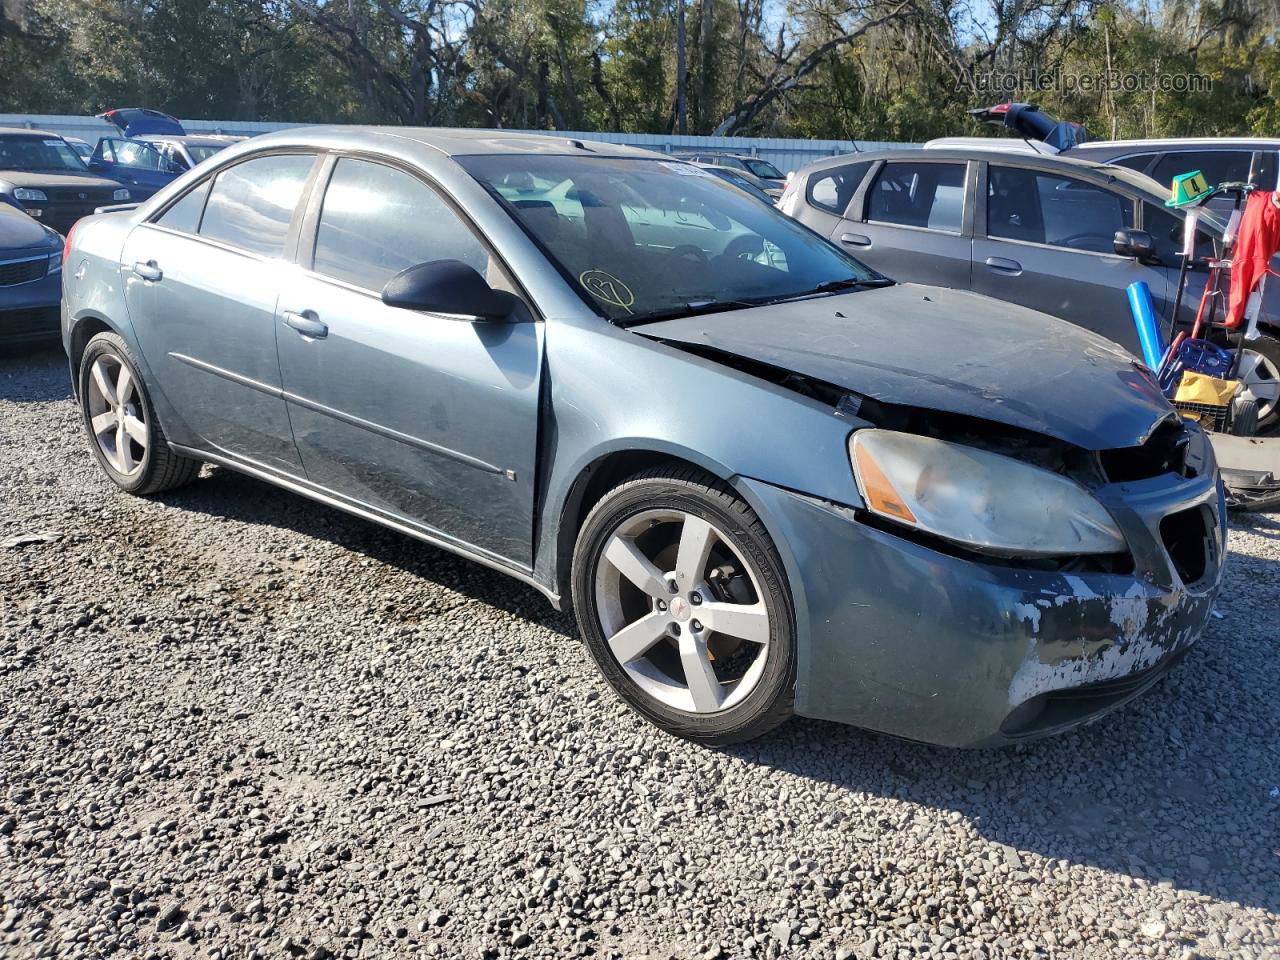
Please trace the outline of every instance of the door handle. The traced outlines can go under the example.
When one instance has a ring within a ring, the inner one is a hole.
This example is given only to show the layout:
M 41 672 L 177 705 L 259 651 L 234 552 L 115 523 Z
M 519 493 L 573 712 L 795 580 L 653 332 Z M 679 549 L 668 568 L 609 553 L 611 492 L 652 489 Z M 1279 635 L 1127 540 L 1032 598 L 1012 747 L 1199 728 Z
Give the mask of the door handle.
M 1000 257 L 989 257 L 985 259 L 985 263 L 992 271 L 1012 276 L 1020 276 L 1022 272 L 1022 268 L 1020 263 L 1011 259 Z
M 286 310 L 283 314 L 283 323 L 303 335 L 313 339 L 322 339 L 328 336 L 328 326 L 317 319 L 313 311 L 295 312 Z
M 154 282 L 161 280 L 163 276 L 163 272 L 154 260 L 143 262 L 135 262 L 132 268 L 133 272 L 145 281 Z
M 866 235 L 850 233 L 844 233 L 839 236 L 841 243 L 852 246 L 865 247 L 870 247 L 872 244 L 871 239 Z

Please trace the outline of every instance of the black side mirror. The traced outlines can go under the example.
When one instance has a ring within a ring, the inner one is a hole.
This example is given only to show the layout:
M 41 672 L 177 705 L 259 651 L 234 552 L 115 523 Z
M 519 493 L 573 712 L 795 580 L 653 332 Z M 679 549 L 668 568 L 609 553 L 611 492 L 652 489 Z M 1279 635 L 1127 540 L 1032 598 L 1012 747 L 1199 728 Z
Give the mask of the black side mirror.
M 388 305 L 413 310 L 477 318 L 488 321 L 508 320 L 519 300 L 509 292 L 493 289 L 474 268 L 458 260 L 437 260 L 406 268 L 388 281 L 382 292 L 382 301 Z
M 1156 257 L 1154 240 L 1151 234 L 1146 231 L 1131 229 L 1115 231 L 1113 246 L 1114 251 L 1117 255 L 1135 258 L 1141 262 L 1148 263 L 1155 261 Z

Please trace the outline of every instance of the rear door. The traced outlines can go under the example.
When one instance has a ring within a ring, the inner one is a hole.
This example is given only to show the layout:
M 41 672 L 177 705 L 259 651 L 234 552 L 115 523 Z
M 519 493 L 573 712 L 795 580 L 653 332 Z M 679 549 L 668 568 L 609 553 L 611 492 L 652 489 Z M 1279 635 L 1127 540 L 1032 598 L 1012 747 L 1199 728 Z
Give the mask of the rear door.
M 871 183 L 832 232 L 830 239 L 879 272 L 899 280 L 968 290 L 971 282 L 971 249 L 972 215 L 967 212 L 971 164 L 955 160 L 893 160 L 884 162 L 872 175 Z M 816 179 L 810 190 L 827 188 L 824 182 Z
M 1145 280 L 1158 304 L 1166 295 L 1166 270 L 1113 253 L 1114 232 L 1134 226 L 1134 202 L 1126 196 L 1080 179 L 1034 169 L 989 163 L 978 185 L 982 202 L 974 242 L 974 291 L 1019 304 L 1062 318 L 1106 336 L 1134 352 L 1139 348 L 1125 290 L 1132 281 Z
M 192 188 L 156 218 L 134 229 L 126 242 L 122 262 L 126 299 L 141 348 L 165 395 L 199 443 L 236 459 L 295 475 L 301 474 L 281 387 L 273 321 L 286 258 L 292 257 L 299 206 L 316 157 L 308 153 L 284 153 L 251 158 L 226 168 Z
M 326 188 L 312 199 L 297 269 L 280 301 L 275 330 L 292 431 L 310 481 L 387 515 L 525 566 L 532 564 L 533 506 L 543 328 L 527 310 L 510 323 L 485 322 L 395 308 L 382 303 L 380 293 L 388 279 L 409 266 L 438 259 L 458 259 L 477 269 L 492 285 L 518 293 L 500 262 L 463 217 L 432 185 L 406 169 L 372 159 L 341 157 L 332 163 Z

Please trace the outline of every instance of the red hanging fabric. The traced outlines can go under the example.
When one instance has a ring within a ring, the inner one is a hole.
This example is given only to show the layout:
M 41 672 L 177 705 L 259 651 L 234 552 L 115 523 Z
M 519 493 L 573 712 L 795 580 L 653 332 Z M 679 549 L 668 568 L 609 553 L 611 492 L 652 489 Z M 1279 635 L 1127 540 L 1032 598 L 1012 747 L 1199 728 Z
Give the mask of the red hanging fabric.
M 1280 250 L 1280 211 L 1273 199 L 1276 195 L 1271 192 L 1255 191 L 1248 197 L 1231 258 L 1229 304 L 1225 325 L 1231 329 L 1242 324 L 1245 308 L 1250 295 L 1265 272 L 1271 257 Z

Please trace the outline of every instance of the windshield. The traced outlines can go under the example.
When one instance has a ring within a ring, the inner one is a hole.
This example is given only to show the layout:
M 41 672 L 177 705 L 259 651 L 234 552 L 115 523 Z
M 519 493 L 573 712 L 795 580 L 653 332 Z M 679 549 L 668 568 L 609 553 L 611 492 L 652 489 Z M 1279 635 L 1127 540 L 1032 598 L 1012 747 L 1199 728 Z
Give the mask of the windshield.
M 767 161 L 756 159 L 744 158 L 744 162 L 748 169 L 756 176 L 767 179 L 785 179 L 784 174 L 776 167 Z
M 221 151 L 226 148 L 227 144 L 209 145 L 194 145 L 188 144 L 186 148 L 195 163 L 199 163 Z
M 40 135 L 0 135 L 0 169 L 24 171 L 84 173 L 85 166 L 74 151 L 65 141 L 56 137 Z
M 541 246 L 592 307 L 610 319 L 627 322 L 697 310 L 712 305 L 745 306 L 815 293 L 827 285 L 878 280 L 878 275 L 804 227 L 698 167 L 683 162 L 632 158 L 514 155 L 455 158 L 490 191 Z

